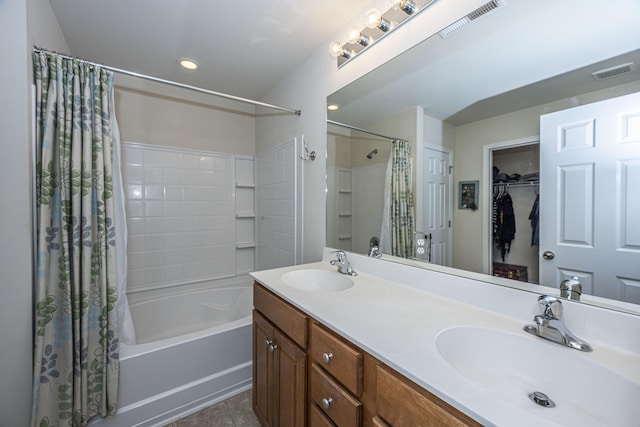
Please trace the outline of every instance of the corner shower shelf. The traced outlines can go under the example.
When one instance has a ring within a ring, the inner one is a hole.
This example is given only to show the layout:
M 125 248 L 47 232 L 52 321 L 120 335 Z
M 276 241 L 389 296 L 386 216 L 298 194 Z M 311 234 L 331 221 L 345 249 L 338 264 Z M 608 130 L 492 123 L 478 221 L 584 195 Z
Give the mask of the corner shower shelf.
M 344 234 L 346 235 L 342 235 L 338 236 L 338 239 L 341 240 L 348 240 L 352 238 L 351 234 Z
M 350 212 L 339 212 L 339 214 L 337 214 L 341 217 L 348 217 L 352 216 L 352 213 Z
M 255 162 L 253 157 L 247 156 L 235 156 L 235 186 L 236 190 L 235 203 L 235 275 L 243 275 L 255 270 L 255 263 L 256 247 L 255 238 L 256 234 L 255 213 L 256 204 L 255 197 Z
M 237 243 L 236 244 L 236 248 L 239 249 L 244 249 L 255 248 L 256 246 L 257 245 L 253 242 L 239 242 Z

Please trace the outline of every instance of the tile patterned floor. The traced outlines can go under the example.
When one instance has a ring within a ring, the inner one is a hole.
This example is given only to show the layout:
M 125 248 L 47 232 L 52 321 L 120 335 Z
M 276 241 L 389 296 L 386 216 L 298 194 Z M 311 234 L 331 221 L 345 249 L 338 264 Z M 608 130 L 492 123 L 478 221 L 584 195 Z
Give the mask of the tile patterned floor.
M 198 412 L 167 425 L 166 427 L 260 427 L 261 425 L 252 410 L 252 390 L 248 390 L 219 403 L 206 408 Z

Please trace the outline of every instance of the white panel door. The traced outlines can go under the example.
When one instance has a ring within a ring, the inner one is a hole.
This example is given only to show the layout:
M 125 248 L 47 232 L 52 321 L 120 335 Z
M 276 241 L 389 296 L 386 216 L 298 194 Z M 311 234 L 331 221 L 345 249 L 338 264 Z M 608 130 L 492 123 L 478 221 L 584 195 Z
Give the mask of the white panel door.
M 640 304 L 640 199 L 638 191 L 640 187 L 640 93 L 638 93 L 541 116 L 540 257 L 540 283 L 557 288 L 561 281 L 570 276 L 579 276 L 584 293 Z
M 451 229 L 450 225 L 451 215 L 451 177 L 450 173 L 451 159 L 451 153 L 445 149 L 425 147 L 423 159 L 424 171 L 424 192 L 423 205 L 421 209 L 423 217 L 424 230 L 420 230 L 431 237 L 431 257 L 430 262 L 441 265 L 451 266 Z

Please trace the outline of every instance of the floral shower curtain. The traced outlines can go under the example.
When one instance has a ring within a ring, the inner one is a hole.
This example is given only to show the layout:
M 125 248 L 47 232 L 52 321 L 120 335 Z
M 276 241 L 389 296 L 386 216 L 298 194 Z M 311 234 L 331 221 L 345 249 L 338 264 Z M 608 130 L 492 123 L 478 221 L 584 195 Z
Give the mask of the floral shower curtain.
M 406 258 L 413 258 L 415 254 L 415 248 L 413 243 L 414 231 L 414 207 L 412 189 L 412 164 L 410 143 L 404 140 L 396 139 L 393 143 L 389 160 L 385 184 L 385 206 L 383 214 L 383 223 L 381 233 L 381 240 L 384 253 Z
M 119 370 L 118 347 L 119 343 L 115 252 L 116 240 L 114 215 L 112 161 L 113 92 L 113 73 L 75 59 L 66 59 L 54 54 L 36 53 L 33 57 L 36 89 L 36 152 L 37 264 L 35 298 L 34 386 L 32 425 L 37 427 L 84 426 L 95 415 L 107 416 L 116 412 Z

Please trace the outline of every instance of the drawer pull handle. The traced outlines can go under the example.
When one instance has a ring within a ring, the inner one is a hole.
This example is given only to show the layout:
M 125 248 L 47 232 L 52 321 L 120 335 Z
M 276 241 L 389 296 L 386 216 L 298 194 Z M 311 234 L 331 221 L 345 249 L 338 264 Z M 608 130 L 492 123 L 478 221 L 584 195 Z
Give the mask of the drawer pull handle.
M 324 408 L 325 409 L 329 409 L 331 405 L 332 407 L 333 401 L 334 400 L 330 397 L 326 398 L 323 398 L 322 401 L 322 405 Z
M 333 356 L 333 354 L 331 353 L 323 353 L 322 356 L 323 361 L 326 365 L 327 364 L 332 360 Z
M 279 347 L 275 344 L 270 344 L 269 347 L 269 351 L 272 353 Z

